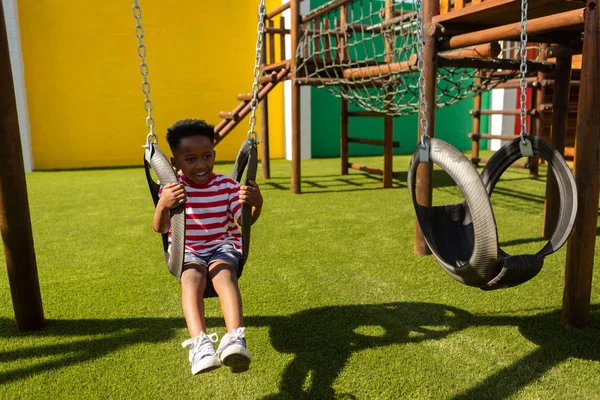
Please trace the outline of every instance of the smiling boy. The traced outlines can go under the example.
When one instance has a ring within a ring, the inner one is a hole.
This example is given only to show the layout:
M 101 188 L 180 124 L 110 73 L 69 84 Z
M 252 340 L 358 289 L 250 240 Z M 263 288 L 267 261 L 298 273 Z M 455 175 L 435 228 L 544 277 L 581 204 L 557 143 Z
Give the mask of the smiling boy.
M 233 372 L 242 372 L 248 369 L 252 357 L 246 348 L 245 331 L 243 324 L 242 302 L 238 281 L 242 267 L 242 245 L 241 234 L 234 218 L 241 222 L 241 205 L 246 204 L 252 206 L 252 224 L 259 218 L 263 201 L 259 188 L 254 181 L 243 187 L 232 179 L 213 172 L 215 159 L 214 142 L 215 136 L 214 127 L 201 120 L 186 120 L 179 121 L 168 129 L 166 138 L 173 155 L 171 161 L 174 167 L 180 171 L 178 175 L 179 184 L 167 184 L 162 189 L 153 220 L 153 229 L 160 233 L 168 232 L 170 227 L 170 210 L 184 203 L 186 210 L 186 233 L 185 256 L 181 281 L 183 310 L 190 338 L 182 343 L 183 347 L 190 346 L 189 355 L 192 373 L 206 372 L 224 365 L 229 366 Z M 209 279 L 218 295 L 228 333 L 222 339 L 216 353 L 212 342 L 217 342 L 216 334 L 208 335 L 206 331 L 204 304 L 204 293 Z

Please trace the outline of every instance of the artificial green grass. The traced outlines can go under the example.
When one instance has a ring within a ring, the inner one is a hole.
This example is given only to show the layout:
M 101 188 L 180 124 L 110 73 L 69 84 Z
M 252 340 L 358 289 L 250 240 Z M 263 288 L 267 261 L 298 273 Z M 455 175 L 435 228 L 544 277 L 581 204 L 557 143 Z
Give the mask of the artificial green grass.
M 41 330 L 18 333 L 14 326 L 12 305 L 6 273 L 0 280 L 0 398 L 47 399 L 145 398 L 152 399 L 297 399 L 302 398 L 411 399 L 600 399 L 600 273 L 596 267 L 592 299 L 592 324 L 586 329 L 567 328 L 560 320 L 566 247 L 547 259 L 542 272 L 532 281 L 511 289 L 489 292 L 461 285 L 443 272 L 432 257 L 413 256 L 414 214 L 403 174 L 392 189 L 381 189 L 380 179 L 360 172 L 340 177 L 339 159 L 321 159 L 302 162 L 302 195 L 290 194 L 290 164 L 283 160 L 272 161 L 272 180 L 259 180 L 265 201 L 262 216 L 254 226 L 251 255 L 240 282 L 243 295 L 248 344 L 254 358 L 250 371 L 234 376 L 226 367 L 197 377 L 190 374 L 187 353 L 179 344 L 187 338 L 178 285 L 166 270 L 159 236 L 151 230 L 153 208 L 141 169 L 35 172 L 27 176 L 38 270 L 47 325 Z M 545 243 L 540 238 L 546 170 L 542 165 L 539 179 L 531 179 L 526 170 L 507 170 L 492 197 L 502 247 L 511 254 L 536 251 Z M 454 203 L 462 198 L 457 187 L 439 171 L 435 172 L 434 204 Z M 209 332 L 226 333 L 217 299 L 208 299 L 207 306 Z M 394 161 L 395 171 L 407 171 L 409 156 L 397 156 Z M 352 160 L 371 166 L 383 165 L 380 157 Z M 219 164 L 216 172 L 229 173 L 232 164 Z

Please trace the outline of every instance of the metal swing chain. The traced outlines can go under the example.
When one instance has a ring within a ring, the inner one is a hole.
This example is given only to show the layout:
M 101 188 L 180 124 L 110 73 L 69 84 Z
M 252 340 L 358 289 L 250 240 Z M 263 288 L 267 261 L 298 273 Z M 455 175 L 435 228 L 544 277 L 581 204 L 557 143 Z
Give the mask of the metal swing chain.
M 520 120 L 521 130 L 520 134 L 521 142 L 524 146 L 528 143 L 526 138 L 527 134 L 527 91 L 526 93 L 527 86 L 527 81 L 526 77 L 527 71 L 527 44 L 528 38 L 526 30 L 527 30 L 527 21 L 528 4 L 527 0 L 521 0 L 521 12 L 520 59 L 521 57 L 520 70 L 521 75 L 520 84 L 521 93 L 520 96 Z
M 151 143 L 156 144 L 158 139 L 156 134 L 154 132 L 155 121 L 152 115 L 153 105 L 150 96 L 151 87 L 148 78 L 149 69 L 145 60 L 146 52 L 146 47 L 143 40 L 144 38 L 144 28 L 141 22 L 142 14 L 142 10 L 138 0 L 134 0 L 133 13 L 137 21 L 135 28 L 137 37 L 139 42 L 138 45 L 138 54 L 141 60 L 140 67 L 140 72 L 143 78 L 142 87 L 142 91 L 145 95 L 144 108 L 147 113 L 146 121 L 146 125 L 149 130 L 149 134 L 147 136 L 147 141 L 144 147 L 148 148 Z
M 265 19 L 266 11 L 265 0 L 261 0 L 258 9 L 259 17 L 257 27 L 257 36 L 254 71 L 254 79 L 252 87 L 251 114 L 249 120 L 250 127 L 248 133 L 248 140 L 253 139 L 257 145 L 259 142 L 257 133 L 255 129 L 256 121 L 256 111 L 258 104 L 258 93 L 260 88 L 259 81 L 261 73 L 260 64 L 263 45 L 263 38 L 265 30 Z
M 419 95 L 419 112 L 420 116 L 419 121 L 422 133 L 421 140 L 421 148 L 424 149 L 426 148 L 425 140 L 431 138 L 428 134 L 428 121 L 426 117 L 427 113 L 427 105 L 425 97 L 426 84 L 424 74 L 424 58 L 423 54 L 424 52 L 423 31 L 422 0 L 416 0 L 415 5 L 416 10 L 417 42 L 416 47 L 418 56 L 417 65 L 419 73 L 418 83 Z

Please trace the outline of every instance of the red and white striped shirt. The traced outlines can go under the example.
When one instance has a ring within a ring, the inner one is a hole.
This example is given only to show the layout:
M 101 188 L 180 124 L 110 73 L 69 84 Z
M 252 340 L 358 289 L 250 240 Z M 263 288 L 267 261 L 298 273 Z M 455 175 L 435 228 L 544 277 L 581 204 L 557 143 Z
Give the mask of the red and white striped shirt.
M 185 250 L 195 252 L 201 255 L 208 255 L 218 247 L 226 243 L 232 244 L 237 250 L 242 251 L 242 236 L 234 217 L 241 222 L 241 205 L 239 201 L 239 183 L 228 177 L 213 173 L 206 184 L 195 184 L 179 173 L 178 179 L 185 187 L 187 196 L 186 209 L 186 239 Z M 171 233 L 169 233 L 169 247 L 171 242 Z

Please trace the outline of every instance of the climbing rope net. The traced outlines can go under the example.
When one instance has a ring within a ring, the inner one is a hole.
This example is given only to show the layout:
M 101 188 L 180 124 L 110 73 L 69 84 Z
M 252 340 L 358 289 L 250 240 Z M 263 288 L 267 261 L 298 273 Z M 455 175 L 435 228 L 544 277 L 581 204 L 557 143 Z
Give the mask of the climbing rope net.
M 392 9 L 386 9 L 384 0 L 332 0 L 303 16 L 306 25 L 298 45 L 295 76 L 310 84 L 324 88 L 336 96 L 344 98 L 363 109 L 398 116 L 417 112 L 419 107 L 419 93 L 418 70 L 416 61 L 417 11 L 413 2 L 409 0 L 397 1 Z M 489 90 L 498 84 L 517 76 L 519 70 L 484 70 L 461 66 L 461 58 L 456 58 L 451 66 L 438 65 L 437 82 L 437 107 L 444 107 L 473 96 L 479 92 Z

